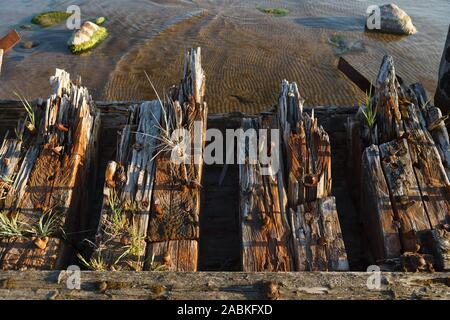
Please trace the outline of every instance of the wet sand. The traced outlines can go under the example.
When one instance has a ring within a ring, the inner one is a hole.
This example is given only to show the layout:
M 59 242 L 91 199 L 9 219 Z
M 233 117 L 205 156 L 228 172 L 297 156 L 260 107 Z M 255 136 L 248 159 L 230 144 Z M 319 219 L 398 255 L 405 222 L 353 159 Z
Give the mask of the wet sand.
M 348 53 L 344 56 L 368 77 L 374 79 L 383 55 L 388 53 L 394 56 L 399 74 L 409 82 L 421 81 L 430 93 L 434 93 L 437 80 L 437 72 L 448 27 L 449 1 L 437 0 L 420 3 L 410 0 L 396 2 L 411 15 L 419 31 L 417 35 L 405 37 L 364 33 L 364 11 L 369 4 L 385 2 L 340 0 L 324 1 L 204 1 L 183 1 L 175 0 L 143 1 L 96 0 L 86 1 L 13 0 L 0 14 L 0 33 L 5 33 L 10 28 L 25 23 L 36 12 L 53 9 L 64 9 L 71 4 L 80 4 L 84 20 L 104 14 L 111 36 L 91 53 L 80 56 L 72 56 L 65 45 L 72 32 L 63 26 L 46 29 L 35 27 L 30 31 L 20 31 L 25 40 L 40 41 L 40 46 L 31 50 L 22 49 L 19 45 L 6 55 L 0 78 L 0 99 L 14 98 L 13 91 L 19 91 L 29 98 L 46 97 L 49 91 L 48 79 L 56 67 L 65 69 L 74 75 L 81 75 L 84 84 L 90 88 L 96 100 L 138 100 L 156 98 L 143 72 L 149 74 L 158 91 L 162 92 L 179 81 L 183 51 L 190 47 L 202 46 L 203 63 L 207 76 L 207 98 L 210 112 L 241 111 L 251 113 L 266 110 L 275 104 L 281 80 L 297 81 L 307 105 L 353 105 L 362 101 L 364 96 L 336 67 L 338 59 L 328 41 L 332 34 L 342 35 L 350 41 L 363 41 L 365 51 Z M 257 8 L 284 7 L 290 10 L 289 15 L 282 17 L 266 15 Z

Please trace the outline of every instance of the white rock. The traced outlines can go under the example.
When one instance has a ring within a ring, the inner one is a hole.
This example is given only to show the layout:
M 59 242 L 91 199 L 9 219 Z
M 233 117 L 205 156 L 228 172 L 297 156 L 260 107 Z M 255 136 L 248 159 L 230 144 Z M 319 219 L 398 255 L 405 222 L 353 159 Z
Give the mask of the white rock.
M 378 32 L 395 34 L 404 35 L 411 35 L 416 33 L 417 31 L 416 27 L 413 25 L 411 17 L 404 11 L 395 4 L 387 4 L 379 7 L 381 16 L 381 29 L 371 29 L 371 31 L 378 31 Z
M 79 45 L 90 40 L 95 32 L 100 28 L 100 27 L 93 23 L 89 21 L 85 21 L 87 22 L 84 22 L 80 29 L 75 32 L 75 33 L 69 41 L 68 45 Z

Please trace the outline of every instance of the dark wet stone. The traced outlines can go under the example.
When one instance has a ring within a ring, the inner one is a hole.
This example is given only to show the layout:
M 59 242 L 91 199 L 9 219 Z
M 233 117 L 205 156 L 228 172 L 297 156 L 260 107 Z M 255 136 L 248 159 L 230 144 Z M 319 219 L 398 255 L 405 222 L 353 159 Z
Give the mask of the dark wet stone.
M 29 24 L 24 24 L 19 27 L 23 30 L 31 30 L 32 28 L 33 27 Z

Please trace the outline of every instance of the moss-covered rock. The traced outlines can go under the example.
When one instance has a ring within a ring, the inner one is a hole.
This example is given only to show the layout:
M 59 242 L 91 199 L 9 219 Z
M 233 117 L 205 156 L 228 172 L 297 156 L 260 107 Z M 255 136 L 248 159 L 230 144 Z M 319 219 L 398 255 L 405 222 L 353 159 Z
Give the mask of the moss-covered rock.
M 282 8 L 262 8 L 264 9 L 259 9 L 263 12 L 267 14 L 270 14 L 278 16 L 284 16 L 288 15 L 290 11 L 288 9 Z
M 87 20 L 82 26 L 80 30 L 76 31 L 68 43 L 70 50 L 73 54 L 80 54 L 90 50 L 107 38 L 108 32 L 106 28 L 97 25 Z
M 104 24 L 106 20 L 106 18 L 102 16 L 100 17 L 98 17 L 95 22 L 98 26 L 99 24 L 99 26 Z
M 39 25 L 43 27 L 49 27 L 57 25 L 63 22 L 69 18 L 72 14 L 73 13 L 69 13 L 62 11 L 50 11 L 48 12 L 44 12 L 37 15 L 32 18 L 31 23 Z
M 339 34 L 334 34 L 329 37 L 328 42 L 335 47 L 333 51 L 337 55 L 341 55 L 345 54 L 349 52 L 360 52 L 365 50 L 365 47 L 363 42 L 359 40 L 355 41 L 351 41 L 351 40 L 345 38 L 343 35 Z

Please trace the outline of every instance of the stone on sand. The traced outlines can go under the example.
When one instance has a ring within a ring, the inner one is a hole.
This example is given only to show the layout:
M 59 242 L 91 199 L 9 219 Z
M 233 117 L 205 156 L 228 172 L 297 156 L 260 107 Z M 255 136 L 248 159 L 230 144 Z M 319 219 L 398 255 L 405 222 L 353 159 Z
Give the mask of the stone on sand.
M 395 34 L 400 35 L 411 35 L 416 33 L 417 31 L 416 27 L 413 25 L 411 17 L 403 10 L 395 4 L 388 4 L 380 6 L 379 5 L 381 17 L 381 28 L 369 29 L 367 27 L 370 23 L 371 16 L 369 16 L 366 25 L 366 29 L 370 31 L 385 33 Z
M 75 32 L 71 38 L 68 43 L 70 49 L 72 53 L 77 54 L 90 50 L 107 37 L 108 33 L 106 28 L 99 26 L 92 22 L 88 21 L 83 23 L 80 29 Z

